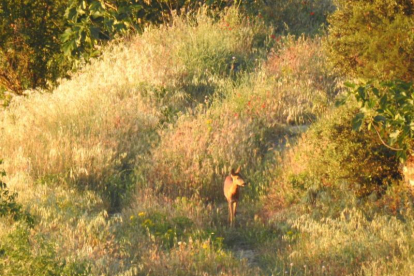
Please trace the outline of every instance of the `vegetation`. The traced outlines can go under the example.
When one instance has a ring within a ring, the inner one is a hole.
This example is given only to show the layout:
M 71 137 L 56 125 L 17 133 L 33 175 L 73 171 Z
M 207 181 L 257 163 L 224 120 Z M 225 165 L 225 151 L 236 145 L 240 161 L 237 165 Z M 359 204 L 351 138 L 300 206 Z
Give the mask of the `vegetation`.
M 64 29 L 65 23 L 61 19 L 66 7 L 66 1 L 61 0 L 57 1 L 48 0 L 22 1 L 5 0 L 0 2 L 0 95 L 5 90 L 14 92 L 20 94 L 26 89 L 38 87 L 47 87 L 55 83 L 58 77 L 64 77 L 68 68 L 60 52 L 59 36 Z
M 17 203 L 16 202 L 16 198 L 18 194 L 14 192 L 10 192 L 8 188 L 6 183 L 4 183 L 0 178 L 0 217 L 10 217 L 13 221 L 24 220 L 27 222 L 29 226 L 33 226 L 34 221 L 30 214 L 26 213 L 22 210 L 22 205 Z M 2 179 L 5 175 L 5 171 L 0 171 L 0 176 Z M 0 165 L 2 164 L 2 160 L 0 160 Z
M 0 113 L 0 150 L 3 159 L 0 187 L 0 275 L 403 275 L 411 273 L 414 253 L 413 210 L 414 194 L 404 181 L 400 171 L 399 152 L 390 148 L 401 146 L 408 155 L 411 149 L 412 86 L 398 64 L 382 60 L 392 74 L 363 75 L 379 64 L 332 71 L 330 66 L 337 61 L 332 48 L 337 26 L 345 27 L 339 17 L 352 7 L 345 1 L 337 1 L 337 7 L 329 0 L 299 1 L 235 1 L 212 1 L 201 7 L 192 1 L 119 1 L 71 1 L 66 13 L 64 44 L 72 62 L 89 59 L 89 63 L 78 62 L 78 70 L 51 91 L 44 89 L 27 90 L 24 97 L 12 97 Z M 238 165 L 248 185 L 243 188 L 235 227 L 228 227 L 227 205 L 222 188 L 225 176 Z M 411 2 L 400 2 L 390 13 L 404 21 Z M 358 1 L 349 16 L 357 21 L 362 2 Z M 333 12 L 329 33 L 325 33 L 326 16 Z M 389 24 L 374 26 L 386 32 Z M 340 106 L 333 104 L 347 96 Z M 123 9 L 132 2 L 134 9 Z M 374 0 L 365 5 L 380 5 Z M 130 33 L 143 26 L 140 33 Z
M 211 0 L 202 2 L 193 0 L 185 1 L 169 0 L 165 1 L 151 0 L 109 0 L 29 1 L 20 1 L 17 5 L 14 1 L 6 0 L 0 2 L 0 99 L 6 91 L 21 94 L 27 89 L 41 88 L 50 90 L 56 86 L 61 78 L 67 78 L 72 71 L 102 54 L 102 47 L 122 36 L 131 35 L 143 32 L 149 25 L 166 23 L 172 19 L 173 14 L 192 13 L 203 4 L 214 10 L 221 10 L 234 4 L 252 17 L 265 17 L 270 21 L 277 23 L 277 28 L 281 31 L 294 27 L 296 35 L 311 27 L 311 32 L 316 33 L 320 25 L 326 21 L 326 17 L 333 7 L 330 1 L 322 0 L 305 2 L 297 0 L 288 2 L 272 3 L 265 1 L 255 1 Z M 298 8 L 300 16 L 295 19 L 285 15 L 295 13 Z
M 362 1 L 337 0 L 338 10 L 330 18 L 329 36 L 327 42 L 327 53 L 333 65 L 341 74 L 352 77 L 361 77 L 367 79 L 380 79 L 386 81 L 398 79 L 409 81 L 413 81 L 413 74 L 414 38 L 412 30 L 414 26 L 414 3 L 410 0 L 386 0 Z
M 353 85 L 349 85 L 354 89 L 351 92 L 362 105 L 359 112 L 355 117 L 353 121 L 355 129 L 359 130 L 362 125 L 366 125 L 368 130 L 372 130 L 376 132 L 381 143 L 389 149 L 396 151 L 396 155 L 404 162 L 412 153 L 413 123 L 413 84 L 400 81 L 391 82 L 383 83 L 378 86 L 374 84 L 368 84 L 357 88 Z

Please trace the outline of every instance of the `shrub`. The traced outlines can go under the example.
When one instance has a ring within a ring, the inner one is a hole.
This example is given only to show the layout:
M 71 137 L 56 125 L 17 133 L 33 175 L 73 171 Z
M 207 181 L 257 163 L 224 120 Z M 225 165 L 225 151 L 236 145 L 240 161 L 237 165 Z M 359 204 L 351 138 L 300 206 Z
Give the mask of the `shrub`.
M 33 227 L 34 223 L 34 219 L 29 213 L 22 210 L 23 206 L 15 201 L 18 195 L 16 192 L 12 192 L 8 189 L 7 184 L 1 179 L 6 175 L 4 171 L 0 169 L 0 217 L 11 217 L 15 221 L 24 220 L 29 226 Z M 0 166 L 4 162 L 0 159 Z
M 387 80 L 400 79 L 411 82 L 414 70 L 413 58 L 414 54 L 414 36 L 412 30 L 414 26 L 413 8 L 413 2 L 409 0 L 401 0 L 397 1 L 391 0 L 356 1 L 342 0 L 336 0 L 338 8 L 329 19 L 330 25 L 326 46 L 329 58 L 334 68 L 344 75 L 369 79 L 378 79 Z
M 31 235 L 28 229 L 21 225 L 20 225 L 15 229 L 4 239 L 0 243 L 0 272 L 4 275 L 29 275 L 27 276 L 45 275 L 49 276 L 56 275 L 71 275 L 75 276 L 90 275 L 90 270 L 89 265 L 85 262 L 70 262 L 66 263 L 64 260 L 60 260 L 57 256 L 52 243 L 46 240 L 48 239 L 41 235 Z
M 323 27 L 327 22 L 327 17 L 335 10 L 335 6 L 332 0 L 309 0 L 305 1 L 301 0 L 277 1 L 269 1 L 262 0 L 258 1 L 247 1 L 246 8 L 247 11 L 258 16 L 263 16 L 266 20 L 268 22 L 276 27 L 277 34 L 289 34 L 298 35 L 307 34 L 314 35 L 320 33 Z
M 286 202 L 295 203 L 303 200 L 312 206 L 313 211 L 318 212 L 314 207 L 316 203 L 324 209 L 336 210 L 333 203 L 340 204 L 338 198 L 346 198 L 343 193 L 350 193 L 363 198 L 372 194 L 380 197 L 394 181 L 401 178 L 398 168 L 398 163 L 393 152 L 379 144 L 375 134 L 367 131 L 359 132 L 352 130 L 350 123 L 356 112 L 355 104 L 333 109 L 310 128 L 299 140 L 296 145 L 287 151 L 281 169 L 283 173 L 271 184 L 268 202 L 270 210 L 275 210 L 279 208 L 275 203 L 280 202 L 286 205 Z M 329 208 L 322 207 L 329 202 Z M 333 197 L 331 203 L 329 196 Z

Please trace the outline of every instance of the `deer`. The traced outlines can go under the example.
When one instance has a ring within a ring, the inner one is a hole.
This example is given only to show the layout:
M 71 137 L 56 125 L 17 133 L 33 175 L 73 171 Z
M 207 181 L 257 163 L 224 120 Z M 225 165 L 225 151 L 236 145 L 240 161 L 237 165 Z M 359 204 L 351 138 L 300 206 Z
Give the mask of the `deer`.
M 235 219 L 236 215 L 237 204 L 239 199 L 239 191 L 240 187 L 242 187 L 246 185 L 246 183 L 243 178 L 240 174 L 240 166 L 235 172 L 232 168 L 230 175 L 225 178 L 224 185 L 224 194 L 228 202 L 229 216 L 229 223 L 231 227 L 234 226 Z

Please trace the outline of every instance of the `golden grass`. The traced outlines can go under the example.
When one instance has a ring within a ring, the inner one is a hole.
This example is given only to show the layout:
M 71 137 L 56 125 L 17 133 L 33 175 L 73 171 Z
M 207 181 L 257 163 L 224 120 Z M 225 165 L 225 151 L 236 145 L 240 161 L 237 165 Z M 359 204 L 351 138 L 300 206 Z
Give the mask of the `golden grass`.
M 19 193 L 18 200 L 37 219 L 35 228 L 29 231 L 22 258 L 1 259 L 0 270 L 7 274 L 13 266 L 24 275 L 34 265 L 39 271 L 48 259 L 59 265 L 64 259 L 68 264 L 86 262 L 93 275 L 135 274 L 140 273 L 158 275 L 172 271 L 179 276 L 183 268 L 187 276 L 192 271 L 197 275 L 214 274 L 217 270 L 216 263 L 229 275 L 247 274 L 250 269 L 231 254 L 212 242 L 201 226 L 210 219 L 208 211 L 198 198 L 189 203 L 178 201 L 168 208 L 178 218 L 185 214 L 192 222 L 184 231 L 183 241 L 191 245 L 183 247 L 174 239 L 171 248 L 165 252 L 165 237 L 149 231 L 146 224 L 135 224 L 130 215 L 141 213 L 159 213 L 169 201 L 163 201 L 151 192 L 137 191 L 138 196 L 132 197 L 135 180 L 146 181 L 141 172 L 150 155 L 150 150 L 158 145 L 157 129 L 162 128 L 160 121 L 165 120 L 164 107 L 178 106 L 183 113 L 192 108 L 192 103 L 211 91 L 203 87 L 216 85 L 232 74 L 231 62 L 234 55 L 246 71 L 256 52 L 254 44 L 258 34 L 265 38 L 270 31 L 262 23 L 246 20 L 236 9 L 229 9 L 217 22 L 202 11 L 193 17 L 175 17 L 172 25 L 149 29 L 142 35 L 132 38 L 124 44 L 112 45 L 103 56 L 61 84 L 52 94 L 36 91 L 29 92 L 27 97 L 15 98 L 8 108 L 0 112 L 0 150 L 7 176 L 5 180 L 10 189 Z M 16 233 L 27 226 L 16 223 L 10 226 L 7 219 L 0 219 L 0 236 L 11 243 L 21 244 Z M 107 210 L 120 212 L 129 195 L 130 201 L 139 199 L 141 203 L 116 215 L 109 214 Z M 50 250 L 40 251 L 36 248 L 39 235 L 46 237 L 43 244 Z M 172 227 L 179 222 L 170 221 L 171 226 L 153 218 L 154 227 Z M 214 221 L 221 221 L 221 212 Z M 194 271 L 193 263 L 201 268 Z
M 358 166 L 342 156 L 364 156 L 368 147 L 359 140 L 350 145 L 340 142 L 350 138 L 348 132 L 330 131 L 333 124 L 346 129 L 342 114 L 323 116 L 338 92 L 337 79 L 326 70 L 324 53 L 320 52 L 321 38 L 294 37 L 290 36 L 272 37 L 271 29 L 258 20 L 249 19 L 235 9 L 229 9 L 214 20 L 204 11 L 184 17 L 175 17 L 172 24 L 146 30 L 142 35 L 131 38 L 123 44 L 112 45 L 103 56 L 60 85 L 52 94 L 33 92 L 26 98 L 15 98 L 10 106 L 0 113 L 0 157 L 4 159 L 8 186 L 19 193 L 17 200 L 36 218 L 36 226 L 30 230 L 22 223 L 11 224 L 8 218 L 0 218 L 0 239 L 9 242 L 9 248 L 0 242 L 0 273 L 30 274 L 29 267 L 44 272 L 48 260 L 60 265 L 68 276 L 78 269 L 80 275 L 399 275 L 411 272 L 413 238 L 410 196 L 405 189 L 390 190 L 373 204 L 359 198 L 343 183 L 334 183 Z M 224 176 L 239 164 L 251 184 L 243 190 L 237 227 L 233 229 L 226 228 L 227 213 L 222 187 Z M 299 142 L 297 148 L 284 145 L 292 125 L 310 124 L 321 119 Z M 3 257 L 1 249 L 17 248 L 23 242 L 20 257 Z M 239 246 L 253 253 L 254 262 L 237 257 Z M 274 46 L 266 61 L 262 60 L 271 42 Z M 23 241 L 18 237 L 19 229 L 24 229 L 28 235 Z M 289 148 L 283 160 L 276 150 Z M 316 202 L 307 188 L 315 188 Z M 263 215 L 263 205 L 267 205 L 267 216 Z M 369 167 L 357 171 L 369 173 Z M 270 194 L 266 201 L 261 197 Z
M 302 37 L 296 41 L 291 37 L 286 37 L 278 44 L 266 63 L 259 65 L 256 72 L 240 75 L 237 83 L 229 82 L 222 85 L 217 95 L 206 99 L 208 108 L 201 108 L 192 113 L 180 117 L 175 124 L 160 133 L 161 143 L 153 152 L 153 166 L 149 168 L 149 182 L 170 195 L 190 195 L 195 193 L 212 200 L 222 198 L 221 186 L 225 175 L 229 173 L 231 167 L 242 166 L 248 174 L 260 169 L 263 159 L 270 149 L 276 147 L 285 134 L 286 124 L 310 123 L 326 110 L 336 92 L 336 80 L 324 70 L 325 61 L 323 55 L 317 50 L 320 46 L 320 39 L 313 40 Z
M 258 33 L 263 33 L 267 31 L 263 24 L 247 20 L 235 9 L 230 9 L 216 22 L 208 16 L 206 10 L 202 9 L 193 17 L 175 17 L 171 26 L 164 25 L 159 28 L 149 28 L 143 35 L 132 38 L 127 43 L 113 46 L 100 59 L 87 66 L 69 81 L 65 81 L 51 94 L 33 92 L 28 97 L 16 99 L 1 115 L 1 127 L 3 134 L 0 138 L 0 147 L 11 184 L 15 175 L 25 173 L 32 178 L 32 182 L 41 181 L 43 177 L 57 177 L 79 186 L 104 191 L 112 182 L 123 181 L 124 175 L 136 167 L 150 148 L 155 146 L 157 139 L 155 133 L 159 121 L 165 119 L 163 111 L 171 107 L 185 111 L 186 106 L 192 98 L 203 97 L 205 83 L 214 84 L 222 77 L 230 74 L 230 63 L 233 56 L 249 57 L 253 50 L 253 41 Z M 166 91 L 165 95 L 160 95 L 158 91 Z

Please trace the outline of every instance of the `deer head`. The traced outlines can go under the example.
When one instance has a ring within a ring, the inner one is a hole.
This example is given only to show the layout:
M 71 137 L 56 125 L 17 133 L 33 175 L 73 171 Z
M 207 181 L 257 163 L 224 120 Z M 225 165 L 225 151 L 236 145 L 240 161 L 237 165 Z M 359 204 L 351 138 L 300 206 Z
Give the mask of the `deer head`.
M 235 172 L 233 168 L 231 171 L 231 173 L 230 175 L 233 181 L 233 183 L 239 186 L 245 186 L 247 184 L 244 180 L 240 173 L 240 167 L 238 167 L 238 168 Z

